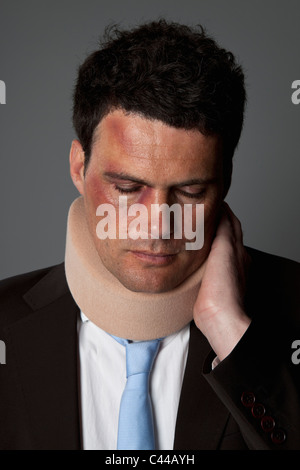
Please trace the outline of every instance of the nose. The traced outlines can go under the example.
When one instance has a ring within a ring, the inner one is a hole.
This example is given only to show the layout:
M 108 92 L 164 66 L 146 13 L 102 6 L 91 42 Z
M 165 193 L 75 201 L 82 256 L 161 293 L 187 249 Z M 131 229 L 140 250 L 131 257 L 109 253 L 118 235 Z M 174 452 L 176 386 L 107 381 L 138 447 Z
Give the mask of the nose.
M 151 239 L 170 239 L 174 231 L 174 225 L 179 222 L 179 217 L 181 220 L 181 214 L 177 213 L 179 208 L 181 212 L 180 205 L 172 205 L 170 195 L 168 190 L 157 189 L 152 191 L 152 193 L 147 201 L 147 207 L 149 216 L 148 221 L 148 232 Z

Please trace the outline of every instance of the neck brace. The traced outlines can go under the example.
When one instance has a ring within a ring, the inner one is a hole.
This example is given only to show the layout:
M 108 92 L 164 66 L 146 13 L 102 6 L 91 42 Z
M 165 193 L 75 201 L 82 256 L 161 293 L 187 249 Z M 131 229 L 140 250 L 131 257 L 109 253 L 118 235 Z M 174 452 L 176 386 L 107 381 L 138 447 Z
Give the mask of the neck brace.
M 193 317 L 193 307 L 199 290 L 202 274 L 201 268 L 194 273 L 180 285 L 171 291 L 157 294 L 134 292 L 124 287 L 115 276 L 110 273 L 103 264 L 97 252 L 90 234 L 86 219 L 83 198 L 79 197 L 71 205 L 68 216 L 65 258 L 65 267 L 67 282 L 72 295 L 77 305 L 89 320 L 108 333 L 113 335 L 131 340 L 148 340 L 160 338 L 177 332 L 189 323 Z

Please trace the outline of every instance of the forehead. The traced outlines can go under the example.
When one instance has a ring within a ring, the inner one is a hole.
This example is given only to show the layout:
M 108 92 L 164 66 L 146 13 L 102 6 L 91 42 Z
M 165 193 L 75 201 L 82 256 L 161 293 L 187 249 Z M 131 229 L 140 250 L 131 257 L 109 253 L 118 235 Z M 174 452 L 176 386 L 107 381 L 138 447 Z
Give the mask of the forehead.
M 115 110 L 104 118 L 100 123 L 95 132 L 95 137 L 93 146 L 92 157 L 100 163 L 109 163 L 113 165 L 131 165 L 135 167 L 136 171 L 150 169 L 160 171 L 164 168 L 168 168 L 169 173 L 173 170 L 178 173 L 179 169 L 184 173 L 193 171 L 197 168 L 211 172 L 220 166 L 221 145 L 218 136 L 205 136 L 197 130 L 189 130 L 174 128 L 158 120 L 151 120 L 137 114 L 126 114 L 121 110 Z

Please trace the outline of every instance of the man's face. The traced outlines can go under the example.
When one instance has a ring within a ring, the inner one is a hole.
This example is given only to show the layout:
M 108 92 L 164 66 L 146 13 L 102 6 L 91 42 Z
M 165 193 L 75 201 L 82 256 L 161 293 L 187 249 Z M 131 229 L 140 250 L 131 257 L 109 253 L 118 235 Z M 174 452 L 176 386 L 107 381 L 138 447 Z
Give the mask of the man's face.
M 157 120 L 149 120 L 136 114 L 126 114 L 121 110 L 116 110 L 107 115 L 100 123 L 95 131 L 95 136 L 90 161 L 84 175 L 84 154 L 78 141 L 73 142 L 70 155 L 71 173 L 74 183 L 83 196 L 88 224 L 97 252 L 106 268 L 126 287 L 132 291 L 158 293 L 174 289 L 203 264 L 208 255 L 218 219 L 219 210 L 223 199 L 223 183 L 222 150 L 218 136 L 205 136 L 196 130 L 188 131 L 171 127 Z M 199 250 L 186 250 L 186 239 L 176 239 L 171 232 L 169 239 L 162 239 L 163 228 L 159 226 L 159 239 L 150 237 L 150 219 L 149 221 L 149 239 L 99 239 L 96 233 L 96 227 L 100 219 L 96 214 L 97 207 L 102 204 L 110 204 L 115 208 L 118 234 L 119 197 L 126 195 L 128 208 L 135 203 L 143 204 L 151 215 L 151 204 L 180 204 L 184 211 L 184 204 L 192 204 L 193 227 L 195 228 L 196 204 L 204 204 L 204 246 Z

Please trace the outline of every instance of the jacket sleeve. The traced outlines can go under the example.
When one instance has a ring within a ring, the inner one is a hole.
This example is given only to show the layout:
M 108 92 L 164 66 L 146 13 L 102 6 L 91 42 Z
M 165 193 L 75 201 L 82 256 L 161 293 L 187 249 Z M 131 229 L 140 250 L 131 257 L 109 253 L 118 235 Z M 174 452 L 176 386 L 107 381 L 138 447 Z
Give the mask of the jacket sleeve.
M 220 399 L 228 409 L 237 423 L 249 448 L 257 450 L 293 450 L 300 449 L 300 366 L 293 358 L 294 349 L 292 345 L 295 340 L 300 340 L 300 333 L 297 324 L 291 325 L 290 321 L 285 321 L 285 314 L 272 320 L 272 315 L 267 315 L 267 321 L 259 315 L 255 317 L 244 335 L 231 353 L 212 370 L 211 366 L 213 355 L 209 355 L 204 364 L 203 372 L 206 379 Z

